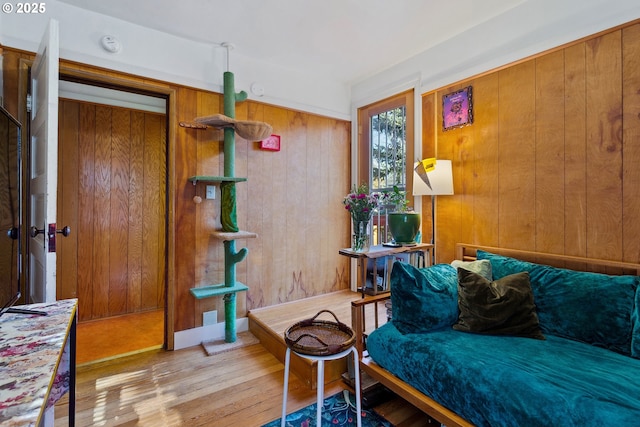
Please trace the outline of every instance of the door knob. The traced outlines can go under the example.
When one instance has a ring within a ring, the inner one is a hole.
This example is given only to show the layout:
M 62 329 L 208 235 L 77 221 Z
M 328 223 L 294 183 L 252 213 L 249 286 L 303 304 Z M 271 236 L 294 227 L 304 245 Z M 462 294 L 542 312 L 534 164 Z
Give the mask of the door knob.
M 39 234 L 44 234 L 46 230 L 42 229 L 38 229 L 36 226 L 32 226 L 30 229 L 30 235 L 33 239 L 34 238 Z
M 71 230 L 69 226 L 66 226 L 61 229 L 56 231 L 57 234 L 61 234 L 65 237 L 67 237 L 71 234 Z
M 66 226 L 61 229 L 55 229 L 55 224 L 50 224 L 48 236 L 49 238 L 53 237 L 55 233 L 60 234 L 67 238 L 71 233 L 71 228 L 68 226 Z M 38 229 L 36 226 L 32 226 L 30 230 L 30 236 L 35 238 L 39 234 L 44 234 L 46 230 L 42 229 Z M 8 234 L 12 232 L 11 229 Z M 13 236 L 12 234 L 9 236 Z M 16 232 L 17 234 L 17 229 Z
M 61 234 L 65 237 L 69 236 L 71 232 L 70 226 L 66 226 L 61 229 L 57 229 L 55 223 L 51 223 L 48 227 L 48 238 L 53 241 L 53 245 L 55 245 L 55 235 L 57 234 Z
M 70 226 L 66 226 L 61 229 L 57 229 L 56 223 L 50 223 L 48 226 L 48 230 L 47 234 L 48 238 L 48 252 L 56 252 L 56 234 L 61 234 L 65 237 L 69 236 L 71 232 Z
M 7 232 L 7 236 L 12 239 L 15 240 L 17 240 L 19 236 L 19 231 L 17 227 L 11 227 Z

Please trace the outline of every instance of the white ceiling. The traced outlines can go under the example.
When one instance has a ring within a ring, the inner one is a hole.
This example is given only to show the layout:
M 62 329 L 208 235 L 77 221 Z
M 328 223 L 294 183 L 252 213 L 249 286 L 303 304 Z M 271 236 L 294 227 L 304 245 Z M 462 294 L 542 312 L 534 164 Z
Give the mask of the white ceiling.
M 228 42 L 236 46 L 229 56 L 232 70 L 234 55 L 242 55 L 257 61 L 275 63 L 284 68 L 314 75 L 326 75 L 346 84 L 352 84 L 388 68 L 461 33 L 527 0 L 393 0 L 166 0 L 59 0 L 68 4 L 190 40 L 213 45 Z
M 423 93 L 440 88 L 570 42 L 640 18 L 640 2 L 635 0 L 245 0 L 48 0 L 45 14 L 0 13 L 0 45 L 35 52 L 51 18 L 59 22 L 60 57 L 66 60 L 208 91 L 222 92 L 224 70 L 235 73 L 235 87 L 264 103 L 348 120 L 354 117 L 355 108 L 409 89 Z M 100 41 L 107 34 L 121 41 L 122 48 L 117 54 L 104 51 Z M 228 69 L 224 49 L 219 45 L 226 42 L 234 44 Z

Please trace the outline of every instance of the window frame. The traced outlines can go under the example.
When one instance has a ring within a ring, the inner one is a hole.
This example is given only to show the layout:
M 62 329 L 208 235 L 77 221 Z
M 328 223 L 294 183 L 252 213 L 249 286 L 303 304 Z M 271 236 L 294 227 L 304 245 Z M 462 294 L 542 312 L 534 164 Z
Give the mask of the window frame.
M 415 155 L 414 138 L 415 131 L 414 114 L 414 90 L 412 89 L 365 106 L 358 109 L 358 140 L 357 149 L 358 165 L 356 177 L 358 183 L 366 182 L 371 188 L 372 180 L 371 149 L 371 136 L 370 127 L 371 117 L 399 107 L 405 107 L 406 115 L 406 156 L 405 181 L 407 189 L 411 189 L 413 182 L 412 166 Z M 410 207 L 414 202 L 413 197 L 409 192 L 408 196 Z
M 366 183 L 372 189 L 372 168 L 371 131 L 370 126 L 372 117 L 399 107 L 404 107 L 406 116 L 405 129 L 406 158 L 405 173 L 405 188 L 409 205 L 415 209 L 419 210 L 415 205 L 415 201 L 411 191 L 413 187 L 413 165 L 415 157 L 415 106 L 414 102 L 415 90 L 411 89 L 359 108 L 357 112 L 358 121 L 357 146 L 357 170 L 355 175 L 357 183 Z M 377 235 L 373 235 L 373 228 L 377 225 L 381 225 L 382 218 L 374 219 L 374 227 L 372 227 L 372 244 L 384 243 L 378 241 Z

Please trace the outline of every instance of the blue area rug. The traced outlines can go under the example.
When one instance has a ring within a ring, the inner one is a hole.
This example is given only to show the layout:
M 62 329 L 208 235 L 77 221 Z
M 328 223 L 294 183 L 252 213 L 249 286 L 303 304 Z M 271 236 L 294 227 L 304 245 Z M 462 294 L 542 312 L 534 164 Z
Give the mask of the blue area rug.
M 343 391 L 327 398 L 323 401 L 322 422 L 322 427 L 336 426 L 345 427 L 357 426 L 356 415 L 356 405 L 355 396 L 347 390 Z M 316 402 L 298 411 L 287 415 L 285 425 L 288 427 L 318 427 L 316 424 Z M 362 409 L 362 427 L 393 427 L 393 425 L 385 420 L 373 411 Z M 280 418 L 262 426 L 264 427 L 279 427 L 281 424 L 281 419 Z

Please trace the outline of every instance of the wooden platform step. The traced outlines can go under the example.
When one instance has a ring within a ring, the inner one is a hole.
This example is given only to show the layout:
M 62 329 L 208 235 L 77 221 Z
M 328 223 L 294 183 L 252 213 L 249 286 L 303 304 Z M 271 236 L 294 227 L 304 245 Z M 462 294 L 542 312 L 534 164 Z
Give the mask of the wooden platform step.
M 341 322 L 351 326 L 351 301 L 360 298 L 360 294 L 347 290 L 343 290 L 274 306 L 251 310 L 248 315 L 249 323 L 249 330 L 260 340 L 262 345 L 283 363 L 287 347 L 284 338 L 284 333 L 288 327 L 299 321 L 313 317 L 322 309 L 330 309 Z M 312 362 L 307 359 L 298 357 L 292 354 L 291 361 L 291 371 L 310 387 L 315 389 L 317 385 L 317 362 Z M 325 383 L 340 379 L 342 374 L 347 370 L 347 358 L 339 360 L 325 362 Z M 320 319 L 333 320 L 329 314 L 322 314 Z M 287 316 L 282 316 L 283 308 L 286 308 Z

